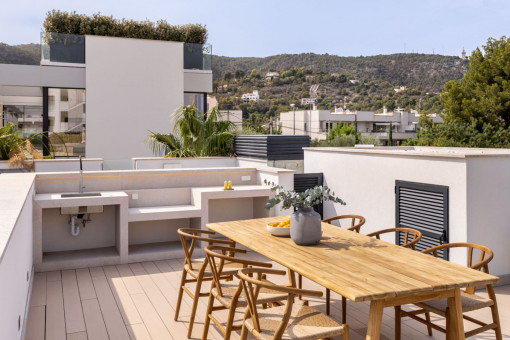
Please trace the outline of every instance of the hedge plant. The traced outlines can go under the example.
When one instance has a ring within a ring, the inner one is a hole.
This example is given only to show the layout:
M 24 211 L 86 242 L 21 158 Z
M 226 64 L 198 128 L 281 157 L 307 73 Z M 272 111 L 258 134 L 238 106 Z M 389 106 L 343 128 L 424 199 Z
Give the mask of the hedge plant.
M 89 16 L 72 12 L 68 12 L 57 10 L 47 12 L 47 16 L 43 24 L 45 34 L 47 38 L 52 33 L 57 33 L 77 35 L 93 35 L 132 38 L 183 42 L 188 43 L 205 44 L 207 40 L 207 29 L 202 24 L 172 25 L 168 24 L 166 20 L 160 20 L 155 23 L 148 20 L 143 21 L 139 21 L 124 19 L 116 19 L 111 16 L 105 16 L 98 13 Z

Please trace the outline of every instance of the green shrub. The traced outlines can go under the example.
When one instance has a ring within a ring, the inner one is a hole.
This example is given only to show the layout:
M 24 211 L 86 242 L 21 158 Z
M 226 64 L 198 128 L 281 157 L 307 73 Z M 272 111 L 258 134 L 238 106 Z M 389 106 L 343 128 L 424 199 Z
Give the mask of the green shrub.
M 155 23 L 148 20 L 144 21 L 139 21 L 124 19 L 116 19 L 111 16 L 104 16 L 99 13 L 89 16 L 72 12 L 68 12 L 57 10 L 47 12 L 47 16 L 43 24 L 44 30 L 47 36 L 51 33 L 58 33 L 76 35 L 93 35 L 130 38 L 184 42 L 188 43 L 205 44 L 207 40 L 207 29 L 202 24 L 190 24 L 177 26 L 168 24 L 165 20 L 160 20 Z

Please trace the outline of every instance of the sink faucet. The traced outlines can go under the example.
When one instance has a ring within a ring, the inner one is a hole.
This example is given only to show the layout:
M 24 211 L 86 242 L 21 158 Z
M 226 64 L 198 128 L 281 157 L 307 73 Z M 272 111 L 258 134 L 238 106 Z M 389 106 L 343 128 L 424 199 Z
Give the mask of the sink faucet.
M 80 154 L 79 158 L 80 168 L 79 186 L 79 193 L 83 193 L 83 187 L 84 189 L 83 182 L 83 168 L 82 161 L 82 157 Z

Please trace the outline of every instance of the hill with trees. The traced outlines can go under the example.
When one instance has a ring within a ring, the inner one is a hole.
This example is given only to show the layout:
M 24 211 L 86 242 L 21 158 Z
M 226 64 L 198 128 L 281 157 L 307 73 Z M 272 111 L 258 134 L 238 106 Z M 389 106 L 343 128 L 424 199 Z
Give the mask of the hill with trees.
M 40 44 L 28 44 L 11 46 L 0 42 L 0 63 L 7 64 L 15 64 L 34 65 L 38 65 L 41 59 L 41 55 Z
M 450 56 L 418 54 L 399 54 L 364 57 L 344 57 L 308 53 L 293 55 L 286 54 L 261 58 L 237 58 L 213 56 L 213 87 L 218 100 L 220 109 L 241 109 L 247 124 L 255 128 L 268 121 L 270 116 L 277 116 L 280 112 L 291 110 L 291 103 L 296 104 L 297 109 L 305 107 L 301 103 L 301 98 L 310 98 L 310 86 L 319 84 L 317 103 L 318 108 L 333 110 L 336 104 L 351 110 L 360 110 L 382 112 L 385 107 L 389 112 L 399 107 L 408 111 L 415 110 L 425 113 L 441 113 L 443 108 L 440 98 L 440 93 L 448 81 L 461 79 L 467 70 L 469 62 L 458 57 Z M 245 93 L 250 93 L 258 89 L 261 100 L 244 103 L 239 98 Z M 280 76 L 266 79 L 267 72 L 278 72 Z

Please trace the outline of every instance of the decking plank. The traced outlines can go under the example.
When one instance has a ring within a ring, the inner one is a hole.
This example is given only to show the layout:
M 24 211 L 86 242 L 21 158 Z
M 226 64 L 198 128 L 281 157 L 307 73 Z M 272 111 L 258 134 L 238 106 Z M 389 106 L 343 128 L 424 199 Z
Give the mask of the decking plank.
M 79 269 L 76 269 L 76 274 L 79 290 L 81 300 L 93 299 L 97 298 L 93 284 L 90 272 L 88 268 L 83 268 Z
M 174 321 L 173 315 L 175 311 L 173 306 L 171 306 L 152 279 L 140 263 L 129 264 L 130 268 L 140 284 L 149 300 L 169 331 L 171 331 L 174 339 L 185 339 L 187 335 L 187 328 L 183 323 Z
M 138 324 L 143 322 L 139 314 L 123 281 L 123 280 L 115 266 L 104 266 L 103 268 L 109 284 L 126 325 L 133 324 Z
M 102 268 L 101 266 L 97 268 L 91 268 L 92 279 L 106 327 L 110 340 L 117 339 L 121 340 L 126 339 L 130 336 L 129 335 L 121 314 Z
M 59 340 L 65 340 L 66 338 L 65 316 L 63 298 L 62 285 L 62 281 L 59 280 L 55 281 L 47 281 L 47 294 L 46 317 L 46 339 Z M 56 274 L 51 277 L 56 277 Z M 58 276 L 60 278 L 60 271 Z
M 32 306 L 29 310 L 29 314 L 28 316 L 25 340 L 35 340 L 44 339 L 45 335 L 45 314 L 46 306 Z
M 89 339 L 98 340 L 109 340 L 108 335 L 105 324 L 99 304 L 98 299 L 88 299 L 82 301 L 83 311 L 85 321 L 88 335 Z
M 45 306 L 46 304 L 46 287 L 47 277 L 46 273 L 35 273 L 34 278 L 33 284 L 31 301 L 30 305 L 33 306 Z
M 75 271 L 73 270 L 66 270 L 62 272 L 62 281 L 64 305 L 65 314 L 66 330 L 68 334 L 83 332 L 86 330 L 83 316 L 80 296 Z

